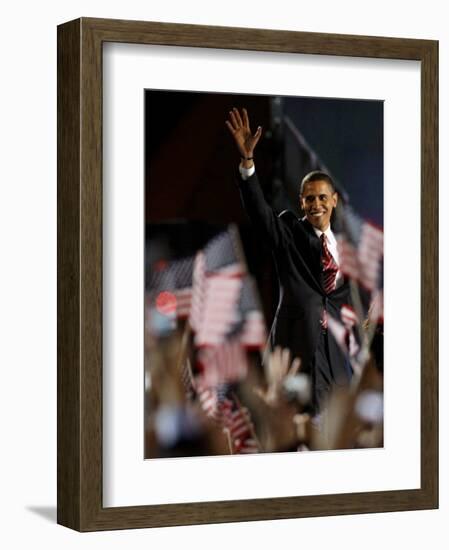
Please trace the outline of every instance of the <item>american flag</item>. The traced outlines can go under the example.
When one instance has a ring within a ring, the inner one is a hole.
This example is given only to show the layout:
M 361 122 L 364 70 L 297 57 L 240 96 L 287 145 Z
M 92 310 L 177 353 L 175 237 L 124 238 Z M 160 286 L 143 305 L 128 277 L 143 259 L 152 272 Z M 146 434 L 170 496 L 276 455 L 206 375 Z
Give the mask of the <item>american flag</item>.
M 383 256 L 383 231 L 360 217 L 348 206 L 344 206 L 342 213 L 344 224 L 344 229 L 337 237 L 340 269 L 344 274 L 357 281 L 368 290 L 372 291 L 379 287 L 379 283 L 381 275 L 381 264 Z
M 223 425 L 225 421 L 224 419 L 229 415 L 233 407 L 233 401 L 226 396 L 228 389 L 228 385 L 225 385 L 213 387 L 208 387 L 204 386 L 200 383 L 197 383 L 196 388 L 199 403 L 206 416 L 218 424 Z
M 238 314 L 237 309 L 242 283 L 241 278 L 235 278 L 220 274 L 215 274 L 205 278 L 202 288 L 197 290 L 201 295 L 201 303 L 200 307 L 195 315 L 193 325 L 196 331 L 195 338 L 195 343 L 197 347 L 208 345 L 219 345 L 225 340 L 228 332 L 237 319 Z
M 247 376 L 248 368 L 246 353 L 239 339 L 235 338 L 233 339 L 224 341 L 221 345 L 212 347 L 203 348 L 198 352 L 197 363 L 202 370 L 200 377 L 202 387 L 215 387 L 227 383 L 235 383 L 240 381 Z
M 241 406 L 239 402 L 233 397 L 228 395 L 229 385 L 225 384 L 214 387 L 205 387 L 200 381 L 197 385 L 197 394 L 200 405 L 207 417 L 211 419 L 228 434 L 232 448 L 232 453 L 237 454 L 244 454 L 261 452 L 257 440 L 255 439 L 253 426 L 249 412 L 247 408 Z
M 246 314 L 241 336 L 241 343 L 248 349 L 262 349 L 265 347 L 267 339 L 267 334 L 264 316 L 260 310 L 252 310 Z
M 243 278 L 239 302 L 237 308 L 237 320 L 230 331 L 230 336 L 239 333 L 242 345 L 249 349 L 261 349 L 265 347 L 267 336 L 266 326 L 258 295 L 257 286 L 252 276 L 248 275 Z
M 220 344 L 233 325 L 238 321 L 238 312 L 237 308 L 242 282 L 242 278 L 247 272 L 238 232 L 234 225 L 210 240 L 204 248 L 196 254 L 193 267 L 193 280 L 191 306 L 189 321 L 190 325 L 195 332 L 195 344 L 199 346 Z
M 243 454 L 256 453 L 260 450 L 257 442 L 254 436 L 253 426 L 251 421 L 250 412 L 245 408 L 236 403 L 236 408 L 234 409 L 224 417 L 224 428 L 229 431 L 229 433 L 233 447 L 233 452 L 236 454 Z
M 189 324 L 193 330 L 197 330 L 201 323 L 202 310 L 204 298 L 206 276 L 205 269 L 205 257 L 203 251 L 198 251 L 195 256 L 192 277 L 192 293 L 191 306 L 189 318 Z
M 234 225 L 230 225 L 228 229 L 210 240 L 204 248 L 205 262 L 205 271 L 209 274 L 218 272 L 224 275 L 233 276 L 243 276 L 247 271 L 238 231 Z
M 340 312 L 341 316 L 341 322 L 330 315 L 327 316 L 328 324 L 328 328 L 334 337 L 337 343 L 346 355 L 352 358 L 356 357 L 356 356 L 360 350 L 360 347 L 355 337 L 353 328 L 359 321 L 355 311 L 350 305 L 345 304 L 341 308 Z
M 153 298 L 156 309 L 161 313 L 166 315 L 175 314 L 179 318 L 186 318 L 189 316 L 192 296 L 192 278 L 194 257 L 188 257 L 168 262 L 159 262 L 153 267 L 149 284 L 149 289 Z

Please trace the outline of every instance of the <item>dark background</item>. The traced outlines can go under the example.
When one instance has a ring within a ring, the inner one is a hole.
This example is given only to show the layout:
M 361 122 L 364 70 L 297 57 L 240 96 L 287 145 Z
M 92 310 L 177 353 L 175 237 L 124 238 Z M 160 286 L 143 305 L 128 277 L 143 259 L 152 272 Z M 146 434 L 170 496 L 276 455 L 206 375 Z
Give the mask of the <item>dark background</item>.
M 298 209 L 298 185 L 303 176 L 312 169 L 324 169 L 333 177 L 343 199 L 349 201 L 360 215 L 383 227 L 383 102 L 366 100 L 257 96 L 210 93 L 146 90 L 145 96 L 145 209 L 147 246 L 146 257 L 147 269 L 155 249 L 151 242 L 165 242 L 165 255 L 176 257 L 194 253 L 219 229 L 233 222 L 239 226 L 249 269 L 257 279 L 266 316 L 269 323 L 277 303 L 277 281 L 269 250 L 260 243 L 243 210 L 235 180 L 239 159 L 233 140 L 225 124 L 230 109 L 246 107 L 249 114 L 252 132 L 261 124 L 264 132 L 255 152 L 256 167 L 266 197 L 276 210 Z

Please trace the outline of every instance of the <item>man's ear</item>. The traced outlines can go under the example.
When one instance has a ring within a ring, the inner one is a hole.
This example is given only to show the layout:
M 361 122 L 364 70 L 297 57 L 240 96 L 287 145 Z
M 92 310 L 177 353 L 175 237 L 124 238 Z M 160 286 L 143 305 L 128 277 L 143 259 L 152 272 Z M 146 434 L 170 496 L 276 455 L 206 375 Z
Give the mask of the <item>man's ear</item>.
M 338 202 L 338 193 L 336 192 L 334 192 L 332 196 L 334 201 L 334 207 L 336 207 Z

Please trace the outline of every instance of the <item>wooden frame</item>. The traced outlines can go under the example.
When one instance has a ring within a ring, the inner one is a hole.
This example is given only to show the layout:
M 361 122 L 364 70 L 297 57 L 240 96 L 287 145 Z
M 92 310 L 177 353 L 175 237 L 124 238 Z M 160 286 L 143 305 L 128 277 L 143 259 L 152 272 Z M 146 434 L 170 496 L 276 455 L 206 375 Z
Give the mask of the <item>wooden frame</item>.
M 435 41 L 310 33 L 82 18 L 58 26 L 58 523 L 82 531 L 274 519 L 437 508 L 438 502 L 438 218 L 436 211 L 438 188 L 438 45 Z M 422 223 L 421 245 L 422 259 L 421 282 L 421 489 L 409 490 L 194 503 L 104 508 L 102 504 L 102 45 L 105 41 L 200 47 L 415 60 L 421 61 L 421 201 Z

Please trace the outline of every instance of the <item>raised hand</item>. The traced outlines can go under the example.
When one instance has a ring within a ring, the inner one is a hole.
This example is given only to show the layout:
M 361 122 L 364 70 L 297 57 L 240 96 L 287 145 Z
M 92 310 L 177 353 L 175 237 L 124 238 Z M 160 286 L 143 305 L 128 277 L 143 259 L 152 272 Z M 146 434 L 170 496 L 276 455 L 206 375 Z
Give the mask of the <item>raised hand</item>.
M 245 159 L 252 158 L 254 150 L 262 134 L 262 128 L 259 126 L 253 136 L 250 128 L 248 115 L 246 109 L 242 108 L 242 116 L 236 107 L 229 112 L 229 120 L 226 120 L 226 125 L 233 137 L 241 157 Z
M 277 406 L 282 400 L 282 390 L 283 382 L 287 377 L 296 375 L 301 365 L 300 361 L 297 357 L 291 363 L 290 354 L 290 350 L 277 346 L 270 354 L 268 360 L 265 364 L 265 376 L 267 384 L 266 391 L 259 388 L 255 389 L 256 393 L 264 400 L 267 405 L 272 406 Z

